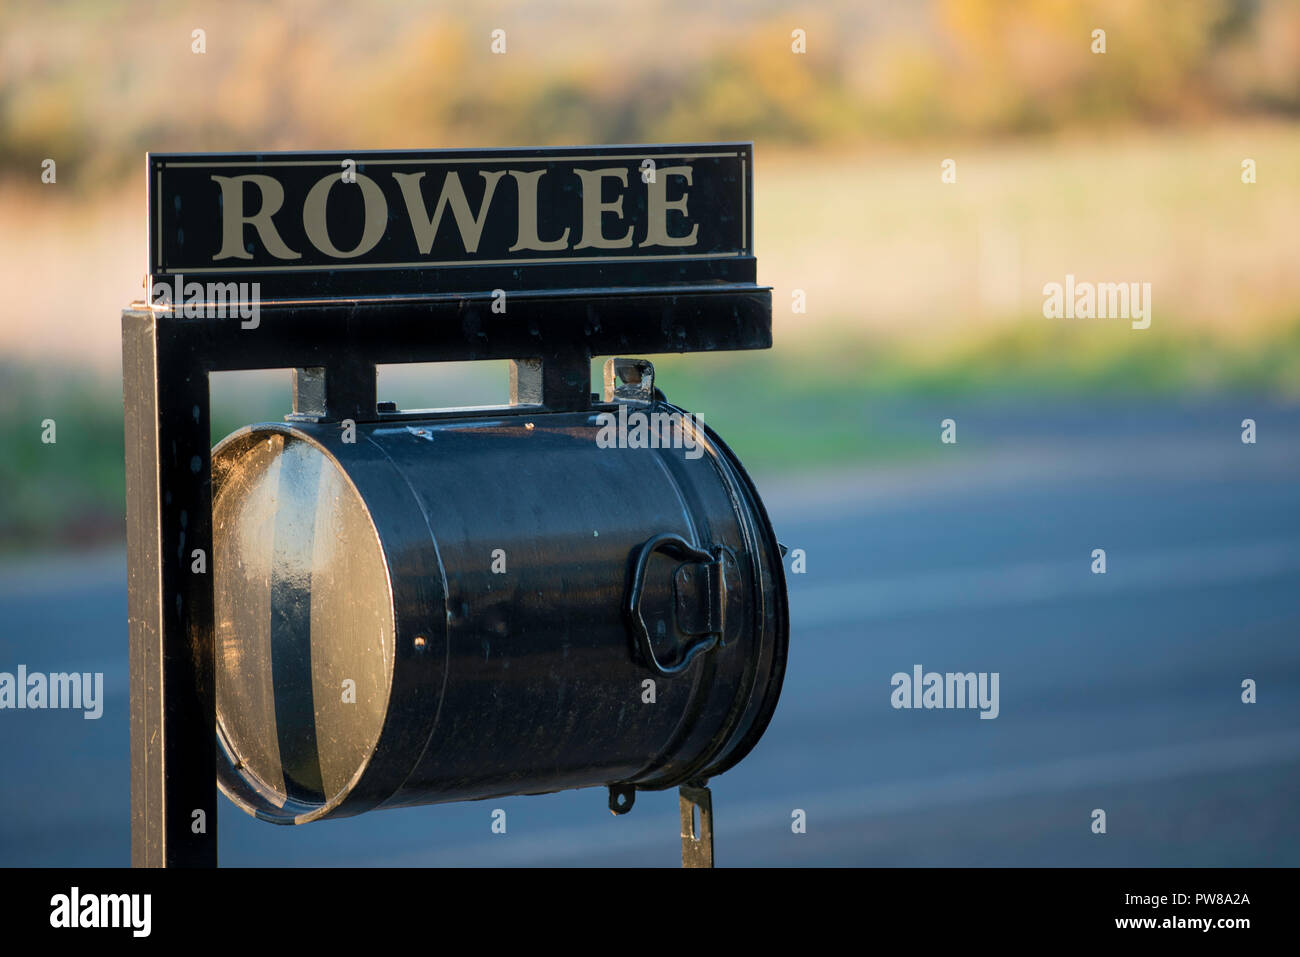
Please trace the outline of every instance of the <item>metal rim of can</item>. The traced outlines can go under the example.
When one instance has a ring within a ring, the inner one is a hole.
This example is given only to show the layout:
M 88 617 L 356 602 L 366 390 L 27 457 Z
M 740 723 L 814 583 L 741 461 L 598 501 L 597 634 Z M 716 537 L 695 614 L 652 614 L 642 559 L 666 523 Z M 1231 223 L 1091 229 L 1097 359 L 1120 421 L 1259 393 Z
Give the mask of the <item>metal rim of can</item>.
M 393 761 L 398 755 L 422 752 L 436 724 L 437 708 L 412 709 L 395 702 L 419 697 L 432 686 L 440 692 L 446 673 L 446 614 L 417 620 L 392 602 L 396 579 L 414 580 L 417 587 L 436 581 L 440 598 L 445 597 L 445 576 L 432 536 L 419 539 L 424 554 L 418 568 L 393 566 L 394 554 L 410 559 L 410 550 L 388 548 L 389 539 L 403 535 L 401 528 L 377 526 L 373 509 L 365 510 L 378 543 L 388 581 L 388 599 L 393 619 L 395 652 L 383 722 L 372 747 L 344 786 L 320 803 L 297 800 L 248 773 L 223 725 L 221 710 L 217 700 L 218 785 L 223 794 L 244 811 L 261 820 L 286 825 L 359 814 L 379 806 L 397 792 L 411 770 Z M 357 444 L 333 450 L 316 436 L 287 422 L 246 425 L 213 447 L 213 501 L 217 496 L 222 473 L 220 463 L 262 439 L 276 434 L 309 444 L 342 475 L 362 503 L 368 502 L 366 485 L 387 478 L 387 487 L 405 491 L 414 507 L 418 507 L 404 482 L 393 482 L 394 469 L 383 455 L 352 457 L 346 468 L 336 452 L 357 452 Z M 438 576 L 427 575 L 430 567 L 438 569 Z M 423 716 L 411 722 L 410 714 Z M 439 600 L 434 607 L 446 607 Z
M 734 452 L 707 424 L 666 401 L 663 406 L 682 414 L 684 421 L 701 430 L 711 448 L 708 457 L 732 496 L 733 508 L 746 539 L 754 570 L 746 589 L 753 597 L 753 623 L 760 650 L 770 633 L 771 661 L 766 683 L 759 689 L 756 679 L 762 665 L 757 657 L 746 662 L 745 693 L 737 693 L 732 711 L 715 745 L 681 771 L 668 776 L 656 775 L 657 769 L 634 776 L 629 783 L 642 790 L 663 790 L 710 779 L 739 763 L 758 742 L 770 722 L 778 702 L 788 655 L 789 622 L 784 568 L 774 530 L 752 480 Z M 770 626 L 764 604 L 767 592 L 761 580 L 764 567 L 771 571 L 773 593 Z M 712 668 L 711 655 L 701 656 L 701 670 Z

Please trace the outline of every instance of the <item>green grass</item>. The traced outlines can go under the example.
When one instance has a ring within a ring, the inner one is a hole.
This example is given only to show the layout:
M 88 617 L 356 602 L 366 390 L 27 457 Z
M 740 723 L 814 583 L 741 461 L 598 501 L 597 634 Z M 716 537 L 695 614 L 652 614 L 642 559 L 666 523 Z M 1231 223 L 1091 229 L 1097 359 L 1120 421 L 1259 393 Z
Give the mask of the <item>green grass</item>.
M 0 548 L 13 549 L 52 543 L 71 544 L 121 535 L 124 485 L 121 395 L 109 381 L 63 370 L 50 372 L 12 364 L 0 364 L 0 493 Z M 53 419 L 55 443 L 42 442 L 44 420 Z

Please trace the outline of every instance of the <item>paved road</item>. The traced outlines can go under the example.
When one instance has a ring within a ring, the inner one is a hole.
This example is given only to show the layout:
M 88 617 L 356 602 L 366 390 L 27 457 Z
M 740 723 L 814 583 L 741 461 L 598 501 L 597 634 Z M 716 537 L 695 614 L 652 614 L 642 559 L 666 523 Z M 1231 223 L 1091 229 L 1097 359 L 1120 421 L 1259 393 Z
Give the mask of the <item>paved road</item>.
M 722 864 L 1007 865 L 1299 865 L 1300 854 L 1300 409 L 1221 400 L 1199 405 L 1145 404 L 1014 411 L 989 407 L 900 411 L 937 434 L 939 417 L 957 416 L 960 440 L 929 463 L 760 483 L 783 541 L 807 552 L 807 573 L 791 577 L 792 651 L 782 703 L 765 738 L 743 764 L 714 782 L 718 859 Z M 107 681 L 106 715 L 94 722 L 68 712 L 0 712 L 0 864 L 124 864 L 129 859 L 124 564 L 118 552 L 50 564 L 44 561 L 0 569 L 0 670 L 103 670 Z M 256 823 L 221 799 L 221 857 L 224 864 L 676 864 L 678 852 L 676 794 L 642 794 L 630 816 L 612 818 L 602 790 L 395 811 L 294 829 Z M 999 673 L 999 715 L 985 721 L 973 710 L 895 710 L 890 703 L 890 677 L 920 664 L 925 670 Z M 1259 421 L 1259 444 L 1241 444 L 1239 422 L 1248 414 Z M 1091 574 L 1091 550 L 1106 548 L 1108 573 Z M 489 832 L 494 807 L 507 810 L 507 834 Z M 1258 703 L 1241 703 L 1242 679 L 1258 682 Z M 1108 814 L 1104 836 L 1089 830 L 1094 807 Z M 806 812 L 807 833 L 791 833 L 792 810 Z

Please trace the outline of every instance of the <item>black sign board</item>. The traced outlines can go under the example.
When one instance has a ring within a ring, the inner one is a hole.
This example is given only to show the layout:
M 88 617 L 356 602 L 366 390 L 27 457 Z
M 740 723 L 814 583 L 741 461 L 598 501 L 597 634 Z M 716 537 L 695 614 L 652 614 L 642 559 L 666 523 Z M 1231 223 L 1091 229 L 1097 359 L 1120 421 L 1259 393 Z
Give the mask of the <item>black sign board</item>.
M 262 302 L 475 293 L 753 283 L 751 143 L 464 150 L 148 155 L 150 278 L 174 288 L 178 276 L 201 283 L 257 282 Z

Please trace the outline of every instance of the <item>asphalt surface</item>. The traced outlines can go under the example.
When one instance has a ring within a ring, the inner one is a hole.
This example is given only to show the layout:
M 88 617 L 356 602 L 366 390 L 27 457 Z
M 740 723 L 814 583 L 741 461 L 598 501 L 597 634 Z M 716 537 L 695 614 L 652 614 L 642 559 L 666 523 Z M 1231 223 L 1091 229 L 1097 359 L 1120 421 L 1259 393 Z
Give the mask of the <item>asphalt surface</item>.
M 876 467 L 759 483 L 782 542 L 806 551 L 807 573 L 790 576 L 792 635 L 787 681 L 769 732 L 745 762 L 713 782 L 717 859 L 721 865 L 1300 865 L 1300 410 L 1244 399 L 1040 408 L 912 409 L 898 414 L 938 437 L 940 417 L 957 417 L 959 441 L 920 465 Z M 120 549 L 89 555 L 6 563 L 0 570 L 0 670 L 105 672 L 105 716 L 93 722 L 72 711 L 0 711 L 0 865 L 121 865 L 129 862 L 125 564 Z M 389 811 L 291 829 L 256 822 L 221 798 L 220 856 L 227 865 L 676 865 L 679 861 L 676 793 L 641 793 L 630 815 L 612 817 L 602 788 L 551 795 Z M 917 666 L 940 672 L 997 672 L 1000 713 L 990 721 L 971 709 L 894 709 L 890 676 Z M 1242 445 L 1240 420 L 1257 419 L 1258 444 Z M 1091 573 L 1093 548 L 1107 550 L 1107 574 Z M 506 834 L 491 833 L 493 809 L 506 810 Z M 1257 682 L 1257 703 L 1241 702 L 1243 679 Z M 1106 812 L 1106 834 L 1092 833 L 1094 808 Z M 795 809 L 806 815 L 806 833 L 792 833 Z

